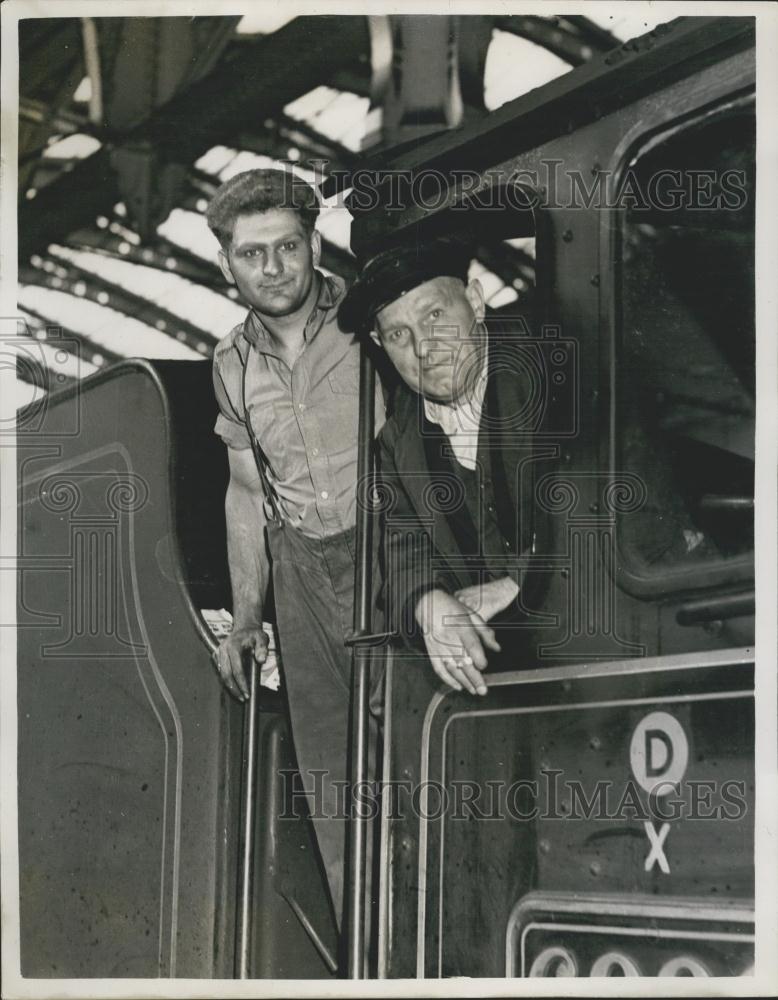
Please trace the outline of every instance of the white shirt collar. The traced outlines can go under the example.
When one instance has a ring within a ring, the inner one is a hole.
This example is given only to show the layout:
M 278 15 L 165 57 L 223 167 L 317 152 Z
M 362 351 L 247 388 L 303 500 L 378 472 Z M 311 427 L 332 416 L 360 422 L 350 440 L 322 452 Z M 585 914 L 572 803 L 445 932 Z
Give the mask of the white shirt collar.
M 449 405 L 424 398 L 424 409 L 428 420 L 439 425 L 447 436 L 458 461 L 467 468 L 475 469 L 478 443 L 478 435 L 488 373 L 488 351 L 485 349 L 482 368 L 472 392 Z

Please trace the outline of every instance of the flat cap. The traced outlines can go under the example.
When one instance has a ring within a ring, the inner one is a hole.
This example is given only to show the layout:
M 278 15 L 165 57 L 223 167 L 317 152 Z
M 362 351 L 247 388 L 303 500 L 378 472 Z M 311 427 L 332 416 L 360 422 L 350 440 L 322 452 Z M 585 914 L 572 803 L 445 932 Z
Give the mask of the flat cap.
M 358 276 L 341 303 L 338 315 L 340 326 L 347 331 L 361 331 L 372 321 L 377 312 L 400 296 L 427 281 L 440 276 L 453 276 L 466 282 L 471 255 L 467 246 L 461 242 L 449 239 L 438 239 L 426 242 L 416 242 L 386 249 L 363 262 Z

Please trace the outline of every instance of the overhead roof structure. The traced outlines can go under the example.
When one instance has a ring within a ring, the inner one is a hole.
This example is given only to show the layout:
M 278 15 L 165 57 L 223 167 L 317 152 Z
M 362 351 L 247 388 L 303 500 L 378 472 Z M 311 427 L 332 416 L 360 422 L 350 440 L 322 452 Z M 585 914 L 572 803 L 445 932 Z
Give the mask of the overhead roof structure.
M 21 370 L 20 406 L 41 392 L 125 356 L 209 358 L 215 344 L 245 313 L 216 265 L 216 243 L 205 224 L 204 209 L 219 183 L 243 169 L 282 162 L 318 183 L 334 170 L 353 170 L 367 159 L 382 155 L 381 106 L 375 95 L 375 27 L 366 16 L 287 17 L 279 10 L 271 18 L 264 6 L 243 18 L 90 18 L 24 19 L 20 24 L 19 232 L 21 325 L 23 334 L 39 342 L 44 373 Z M 661 18 L 638 21 L 625 15 L 619 18 L 489 16 L 482 94 L 468 94 L 467 116 L 483 115 L 616 47 L 624 38 L 650 30 Z M 534 261 L 531 241 L 479 248 L 473 265 L 494 308 L 504 307 L 531 286 Z M 349 278 L 355 273 L 349 240 L 350 216 L 338 199 L 322 210 L 323 267 Z M 46 327 L 64 328 L 80 346 L 81 363 L 65 373 L 50 362 Z M 465 34 L 484 18 L 463 18 L 457 30 Z M 159 58 L 163 45 L 185 57 Z M 117 80 L 133 85 L 137 93 L 126 95 Z

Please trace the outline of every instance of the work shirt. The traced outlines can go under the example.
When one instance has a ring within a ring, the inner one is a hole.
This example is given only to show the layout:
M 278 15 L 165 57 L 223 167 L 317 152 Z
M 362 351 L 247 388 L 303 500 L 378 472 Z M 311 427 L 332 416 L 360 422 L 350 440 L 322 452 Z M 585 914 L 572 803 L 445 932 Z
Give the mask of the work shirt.
M 246 413 L 268 464 L 267 479 L 276 496 L 283 520 L 310 537 L 326 537 L 350 529 L 356 522 L 357 442 L 360 347 L 355 335 L 341 331 L 337 318 L 338 306 L 345 292 L 345 283 L 338 277 L 318 274 L 319 296 L 304 329 L 304 348 L 291 367 L 281 358 L 273 340 L 254 310 L 217 345 L 214 357 L 214 386 L 220 412 L 214 429 L 231 449 L 251 449 L 250 437 L 244 421 Z M 383 396 L 377 380 L 375 404 L 376 433 L 384 422 Z

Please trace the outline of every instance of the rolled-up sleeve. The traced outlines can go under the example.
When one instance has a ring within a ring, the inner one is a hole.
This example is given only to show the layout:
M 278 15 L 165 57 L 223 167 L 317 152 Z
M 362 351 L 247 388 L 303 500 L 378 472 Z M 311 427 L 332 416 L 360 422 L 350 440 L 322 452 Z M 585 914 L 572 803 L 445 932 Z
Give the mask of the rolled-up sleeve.
M 215 433 L 220 436 L 227 446 L 236 450 L 245 450 L 251 447 L 250 439 L 243 420 L 233 404 L 226 384 L 222 358 L 218 352 L 214 355 L 213 368 L 213 380 L 214 390 L 219 409 L 219 414 L 214 426 Z

